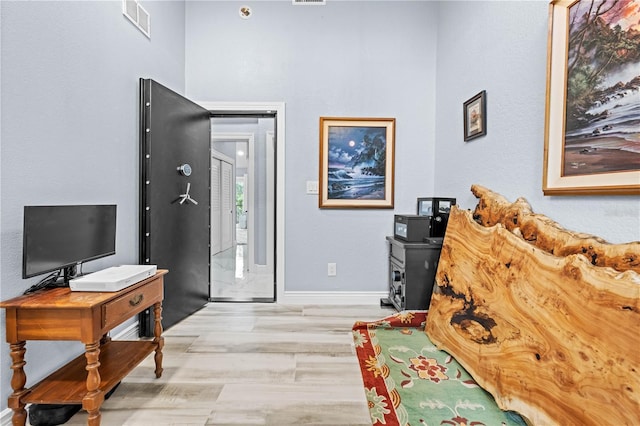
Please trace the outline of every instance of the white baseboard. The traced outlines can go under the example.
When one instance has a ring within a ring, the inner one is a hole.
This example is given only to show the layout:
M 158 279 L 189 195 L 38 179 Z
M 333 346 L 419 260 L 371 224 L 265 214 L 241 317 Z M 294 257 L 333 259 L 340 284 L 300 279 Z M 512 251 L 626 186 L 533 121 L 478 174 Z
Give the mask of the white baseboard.
M 1 412 L 0 415 L 0 426 L 11 426 L 11 421 L 13 413 L 13 410 L 7 408 Z
M 139 340 L 139 322 L 135 321 L 137 322 L 131 324 L 113 336 L 110 337 L 114 340 Z
M 388 296 L 388 292 L 323 292 L 289 291 L 285 291 L 283 296 L 277 300 L 277 304 L 290 305 L 379 305 L 380 299 Z

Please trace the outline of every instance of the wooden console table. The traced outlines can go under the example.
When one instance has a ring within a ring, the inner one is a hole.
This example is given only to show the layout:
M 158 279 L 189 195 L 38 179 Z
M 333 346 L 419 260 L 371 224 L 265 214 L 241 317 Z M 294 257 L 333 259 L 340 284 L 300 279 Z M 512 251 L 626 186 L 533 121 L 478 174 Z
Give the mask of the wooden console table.
M 155 350 L 155 376 L 160 377 L 162 373 L 162 350 L 164 343 L 161 320 L 163 293 L 163 277 L 168 271 L 159 269 L 155 275 L 117 292 L 72 292 L 68 287 L 45 290 L 17 297 L 0 303 L 0 308 L 6 309 L 6 339 L 10 346 L 13 375 L 11 381 L 13 392 L 8 399 L 8 406 L 13 410 L 12 425 L 24 426 L 26 422 L 26 404 L 81 404 L 88 413 L 88 426 L 99 426 L 101 418 L 100 408 L 104 400 L 104 395 L 112 389 L 134 368 L 151 353 Z M 81 355 L 30 388 L 26 389 L 25 356 L 27 340 L 77 340 L 85 344 L 85 353 Z M 155 315 L 153 341 L 113 341 L 106 335 L 110 330 L 153 305 Z

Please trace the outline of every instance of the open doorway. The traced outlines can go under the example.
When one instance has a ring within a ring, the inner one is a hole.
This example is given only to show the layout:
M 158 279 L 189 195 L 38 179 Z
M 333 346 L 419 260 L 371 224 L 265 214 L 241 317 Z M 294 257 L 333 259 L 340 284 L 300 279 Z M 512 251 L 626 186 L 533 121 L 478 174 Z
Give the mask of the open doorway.
M 258 301 L 273 302 L 276 298 L 276 287 L 274 258 L 275 242 L 275 146 L 276 114 L 271 112 L 212 112 L 211 119 L 211 280 L 210 297 L 212 301 Z

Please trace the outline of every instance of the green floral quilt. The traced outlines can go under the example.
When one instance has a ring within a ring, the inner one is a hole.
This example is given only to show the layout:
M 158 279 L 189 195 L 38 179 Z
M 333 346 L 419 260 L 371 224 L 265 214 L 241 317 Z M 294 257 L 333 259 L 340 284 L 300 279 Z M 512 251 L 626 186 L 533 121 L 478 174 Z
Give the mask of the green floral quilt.
M 424 332 L 427 311 L 405 311 L 374 322 L 357 322 L 353 327 L 353 337 L 361 370 L 371 417 L 372 425 L 388 425 L 411 426 L 427 425 L 502 426 L 526 426 L 525 422 L 517 413 L 502 411 L 497 405 L 491 395 L 478 386 L 471 376 L 447 353 L 436 348 Z

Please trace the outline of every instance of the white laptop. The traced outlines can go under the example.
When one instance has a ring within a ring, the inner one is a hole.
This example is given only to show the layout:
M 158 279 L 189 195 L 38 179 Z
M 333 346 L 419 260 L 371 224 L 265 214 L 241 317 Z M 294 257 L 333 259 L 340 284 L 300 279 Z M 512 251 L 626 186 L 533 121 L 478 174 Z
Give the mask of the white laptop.
M 154 275 L 157 270 L 157 265 L 119 265 L 121 266 L 110 267 L 103 270 L 88 274 L 78 278 L 70 280 L 70 289 L 73 291 L 99 292 L 115 292 L 132 285 Z

